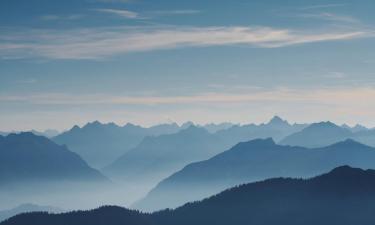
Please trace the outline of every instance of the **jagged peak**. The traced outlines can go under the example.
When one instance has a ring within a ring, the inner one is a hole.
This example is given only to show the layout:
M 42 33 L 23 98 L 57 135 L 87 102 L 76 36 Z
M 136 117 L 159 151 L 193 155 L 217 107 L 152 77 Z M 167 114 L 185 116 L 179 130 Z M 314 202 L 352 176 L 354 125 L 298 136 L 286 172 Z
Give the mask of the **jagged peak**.
M 271 125 L 277 125 L 282 124 L 289 125 L 288 121 L 283 119 L 280 117 L 276 115 L 266 124 Z
M 193 125 L 195 126 L 195 124 L 191 121 L 186 121 L 188 122 L 184 122 L 180 127 L 183 129 L 187 128 Z
M 305 128 L 305 130 L 322 129 L 333 129 L 340 130 L 344 131 L 351 132 L 351 131 L 345 128 L 341 127 L 330 121 L 321 121 L 323 122 L 314 123 Z
M 191 125 L 186 128 L 181 130 L 180 133 L 199 133 L 197 132 L 202 133 L 208 133 L 208 132 L 205 128 L 201 127 L 199 127 L 193 124 L 194 125 Z

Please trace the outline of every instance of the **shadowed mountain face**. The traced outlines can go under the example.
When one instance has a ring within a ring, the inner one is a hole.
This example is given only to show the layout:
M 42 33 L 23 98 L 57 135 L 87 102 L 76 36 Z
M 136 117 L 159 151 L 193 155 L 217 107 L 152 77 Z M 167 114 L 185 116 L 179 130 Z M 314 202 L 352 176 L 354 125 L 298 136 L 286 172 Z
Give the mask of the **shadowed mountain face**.
M 66 132 L 59 135 L 53 139 L 56 143 L 65 144 L 73 151 L 80 155 L 92 166 L 96 168 L 101 168 L 112 162 L 126 152 L 140 143 L 145 136 L 155 136 L 163 134 L 169 134 L 177 132 L 180 128 L 177 124 L 164 124 L 148 128 L 145 128 L 130 124 L 121 127 L 113 123 L 105 124 L 96 121 L 92 123 L 89 123 L 81 128 L 77 126 Z
M 42 136 L 37 136 L 32 133 L 22 133 L 18 134 L 11 134 L 5 137 L 1 136 L 0 141 L 0 208 L 6 208 L 10 205 L 18 205 L 26 202 L 30 202 L 42 205 L 52 205 L 64 208 L 74 208 L 79 206 L 83 207 L 87 205 L 98 205 L 96 204 L 91 204 L 93 193 L 102 193 L 113 185 L 109 180 L 98 171 L 92 168 L 77 154 L 68 150 L 66 146 L 61 146 Z M 97 201 L 102 202 L 102 198 Z M 97 198 L 101 197 L 100 194 Z
M 11 134 L 5 137 L 0 137 L 0 186 L 13 183 L 49 181 L 63 182 L 64 181 L 78 181 L 82 182 L 87 181 L 103 181 L 108 180 L 99 172 L 89 167 L 77 154 L 70 151 L 64 146 L 59 146 L 45 137 L 37 136 L 31 133 L 21 133 L 19 134 Z
M 329 170 L 341 165 L 349 165 L 364 168 L 375 168 L 375 149 L 350 140 L 347 140 L 324 148 L 310 149 L 299 147 L 283 146 L 275 144 L 272 139 L 260 139 L 238 144 L 229 150 L 218 155 L 208 160 L 194 163 L 187 166 L 161 182 L 142 200 L 135 204 L 134 207 L 144 210 L 150 211 L 170 207 L 175 207 L 189 201 L 198 200 L 235 185 L 261 180 L 274 177 L 311 177 Z
M 6 210 L 0 211 L 0 222 L 5 220 L 18 214 L 30 212 L 42 212 L 59 213 L 63 212 L 63 210 L 55 207 L 47 206 L 41 206 L 33 204 L 23 204 L 19 206 L 9 210 Z
M 21 214 L 6 221 L 0 225 L 21 225 L 25 224 L 36 225 L 64 224 L 75 225 L 83 225 L 87 224 L 94 225 L 104 224 L 111 225 L 123 224 L 162 225 L 202 225 L 213 224 L 217 225 L 240 224 L 267 225 L 281 224 L 296 225 L 304 224 L 309 225 L 351 225 L 355 224 L 368 225 L 373 225 L 375 221 L 373 214 L 375 207 L 375 171 L 356 169 L 346 166 L 337 168 L 326 174 L 308 180 L 284 178 L 278 178 L 239 186 L 228 190 L 199 202 L 190 203 L 173 210 L 166 210 L 150 214 L 145 214 L 117 207 L 103 207 L 95 210 L 83 212 L 74 212 L 56 215 L 51 215 L 44 213 Z

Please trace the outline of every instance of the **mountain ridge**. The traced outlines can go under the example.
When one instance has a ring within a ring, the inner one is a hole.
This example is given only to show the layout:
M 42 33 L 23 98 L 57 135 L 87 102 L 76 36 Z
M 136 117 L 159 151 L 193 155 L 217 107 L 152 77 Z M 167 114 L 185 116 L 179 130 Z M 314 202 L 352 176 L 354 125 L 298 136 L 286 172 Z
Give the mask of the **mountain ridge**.
M 162 181 L 154 188 L 150 191 L 146 197 L 133 205 L 136 208 L 148 211 L 156 210 L 169 207 L 175 207 L 188 201 L 199 200 L 206 196 L 235 185 L 261 180 L 273 177 L 310 177 L 344 164 L 364 168 L 375 168 L 372 162 L 375 160 L 375 148 L 373 148 L 349 139 L 326 147 L 309 149 L 304 147 L 279 145 L 269 138 L 267 139 L 259 139 L 240 143 L 225 151 L 207 160 L 191 163 Z

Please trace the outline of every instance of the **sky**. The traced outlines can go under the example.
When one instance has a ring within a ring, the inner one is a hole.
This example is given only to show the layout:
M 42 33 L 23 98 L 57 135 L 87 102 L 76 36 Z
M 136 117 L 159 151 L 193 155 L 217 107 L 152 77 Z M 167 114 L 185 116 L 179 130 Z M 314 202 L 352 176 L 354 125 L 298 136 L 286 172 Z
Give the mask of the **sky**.
M 0 130 L 4 131 L 54 128 L 62 130 L 96 120 L 121 124 L 130 122 L 147 126 L 160 123 L 191 121 L 202 124 L 213 122 L 260 123 L 268 120 L 274 115 L 278 115 L 292 122 L 332 121 L 340 124 L 345 123 L 352 125 L 359 123 L 371 127 L 375 126 L 375 40 L 375 2 L 371 0 L 290 0 L 234 1 L 200 0 L 180 1 L 170 0 L 0 0 Z

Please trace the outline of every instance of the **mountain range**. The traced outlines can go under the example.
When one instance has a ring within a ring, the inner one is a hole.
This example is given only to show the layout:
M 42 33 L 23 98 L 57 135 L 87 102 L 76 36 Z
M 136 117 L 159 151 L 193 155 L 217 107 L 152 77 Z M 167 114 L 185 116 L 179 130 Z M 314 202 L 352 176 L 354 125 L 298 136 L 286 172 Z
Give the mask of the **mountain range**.
M 213 224 L 217 225 L 240 224 L 267 225 L 281 224 L 296 225 L 304 224 L 309 225 L 351 225 L 355 224 L 368 225 L 373 225 L 375 221 L 373 214 L 375 207 L 375 171 L 358 169 L 345 166 L 334 168 L 331 172 L 309 179 L 275 178 L 259 182 L 242 185 L 228 189 L 218 194 L 200 201 L 186 204 L 174 210 L 165 210 L 148 214 L 113 206 L 108 206 L 88 211 L 77 211 L 60 214 L 36 213 L 29 213 L 18 215 L 0 223 L 2 225 L 20 225 L 29 224 L 48 225 L 52 224 L 57 225 L 80 225 L 84 224 L 97 225 L 118 225 L 122 224 L 143 225 L 189 225 L 193 224 L 200 225 Z
M 75 126 L 71 129 L 53 138 L 54 141 L 59 144 L 65 144 L 73 151 L 80 155 L 92 166 L 99 169 L 105 166 L 107 166 L 121 156 L 141 143 L 144 138 L 149 136 L 153 137 L 162 135 L 173 134 L 185 129 L 194 124 L 191 122 L 187 122 L 179 126 L 177 123 L 161 124 L 146 128 L 129 123 L 123 126 L 120 126 L 113 123 L 104 124 L 97 121 L 95 121 L 82 127 Z M 214 124 L 200 125 L 211 133 L 234 126 L 230 123 Z
M 290 133 L 303 129 L 306 125 L 295 124 L 291 125 L 286 121 L 276 116 L 267 123 L 258 125 L 248 125 L 240 126 L 234 125 L 229 128 L 212 133 L 208 132 L 207 129 L 193 125 L 176 133 L 144 138 L 142 142 L 134 148 L 124 154 L 112 163 L 104 168 L 103 172 L 110 177 L 116 177 L 125 180 L 135 180 L 141 178 L 150 182 L 157 182 L 164 178 L 181 169 L 186 165 L 193 162 L 207 159 L 222 152 L 241 141 L 245 141 L 260 137 L 273 137 L 280 138 L 286 136 Z
M 103 124 L 97 121 L 87 124 L 81 128 L 75 125 L 72 129 L 53 138 L 54 141 L 59 144 L 65 144 L 73 151 L 80 155 L 92 166 L 96 168 L 101 168 L 117 159 L 121 155 L 138 145 L 145 136 L 155 136 L 177 132 L 181 128 L 176 124 L 163 124 L 148 128 L 144 128 L 140 126 L 134 125 L 129 123 L 123 126 L 119 126 L 113 123 Z
M 275 177 L 311 177 L 342 165 L 348 165 L 363 168 L 375 168 L 375 148 L 364 145 L 349 139 L 326 147 L 310 149 L 302 147 L 298 147 L 277 145 L 271 138 L 266 139 L 259 139 L 237 144 L 229 150 L 215 156 L 207 160 L 193 163 L 186 166 L 181 170 L 162 181 L 153 189 L 149 193 L 146 197 L 135 204 L 134 207 L 142 210 L 151 211 L 166 208 L 173 208 L 189 201 L 199 200 L 205 197 L 213 194 L 230 187 L 241 184 L 265 179 Z

